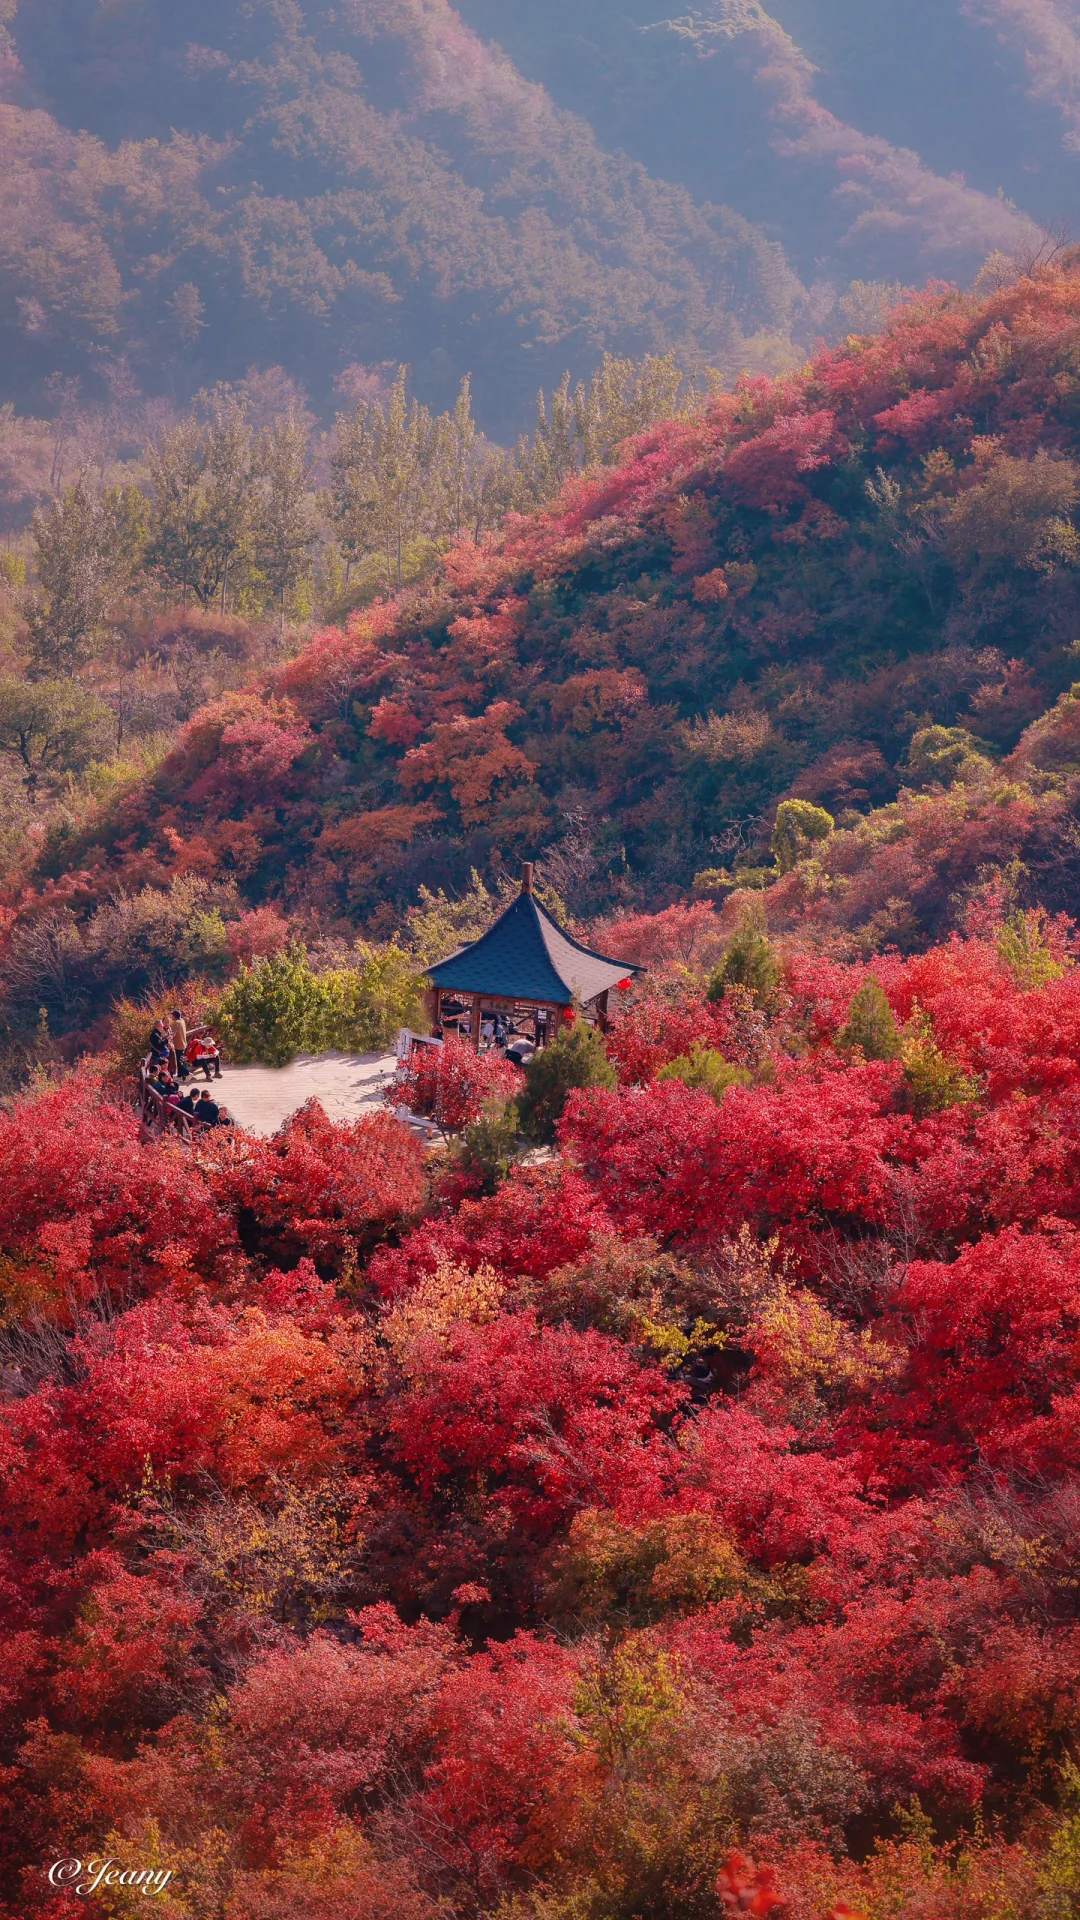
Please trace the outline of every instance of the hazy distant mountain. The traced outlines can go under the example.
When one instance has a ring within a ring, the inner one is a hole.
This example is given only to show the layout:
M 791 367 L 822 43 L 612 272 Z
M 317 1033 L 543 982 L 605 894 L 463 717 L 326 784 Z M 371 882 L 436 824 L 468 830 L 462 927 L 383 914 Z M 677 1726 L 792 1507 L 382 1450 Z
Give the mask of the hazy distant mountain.
M 780 249 L 740 216 L 651 177 L 639 163 L 604 150 L 584 120 L 563 110 L 472 33 L 442 0 L 347 0 L 333 9 L 294 0 L 142 1 L 103 10 L 92 0 L 34 0 L 13 18 L 14 48 L 22 65 L 4 110 L 4 356 L 11 380 L 28 382 L 93 350 L 128 348 L 141 378 L 201 379 L 239 374 L 254 360 L 282 362 L 325 402 L 333 378 L 348 362 L 412 361 L 425 397 L 442 402 L 471 368 L 485 424 L 498 430 L 523 424 L 539 381 L 595 360 L 605 345 L 636 353 L 673 346 L 694 359 L 740 359 L 745 335 L 788 335 L 804 292 Z
M 836 311 L 848 282 L 972 276 L 990 250 L 1029 254 L 1074 197 L 1080 37 L 1076 0 L 785 0 L 768 13 L 754 0 L 715 0 L 665 19 L 662 0 L 500 0 L 352 0 L 0 0 L 10 39 L 0 117 L 0 396 L 41 412 L 49 374 L 125 370 L 143 390 L 186 398 L 198 385 L 273 363 L 304 381 L 320 409 L 332 407 L 334 381 L 352 363 L 412 362 L 422 397 L 445 406 L 464 371 L 473 371 L 482 423 L 500 437 L 524 425 L 538 384 L 593 365 L 605 347 L 632 353 L 673 347 L 691 363 L 778 368 L 827 330 L 859 323 L 861 298 Z
M 527 77 L 541 81 L 560 104 L 587 115 L 598 137 L 699 196 L 722 197 L 782 240 L 803 275 L 923 277 L 930 271 L 961 278 L 974 271 L 991 247 L 1015 247 L 1028 216 L 1053 228 L 1070 219 L 1080 187 L 1080 7 L 1075 0 L 828 0 L 707 0 L 684 11 L 680 0 L 561 0 L 461 0 L 461 13 L 478 32 L 499 39 Z

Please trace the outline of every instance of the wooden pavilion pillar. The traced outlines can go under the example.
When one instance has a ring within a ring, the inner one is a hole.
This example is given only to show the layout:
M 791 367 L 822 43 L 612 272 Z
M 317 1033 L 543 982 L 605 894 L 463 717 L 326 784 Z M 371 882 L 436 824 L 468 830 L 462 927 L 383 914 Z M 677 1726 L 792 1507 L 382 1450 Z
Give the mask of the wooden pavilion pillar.
M 481 1011 L 481 995 L 473 994 L 471 1005 L 471 1036 L 473 1047 L 479 1054 L 481 1041 L 480 1031 Z
M 598 1026 L 601 1033 L 606 1033 L 608 1029 L 609 993 L 606 989 L 596 998 L 597 1018 Z

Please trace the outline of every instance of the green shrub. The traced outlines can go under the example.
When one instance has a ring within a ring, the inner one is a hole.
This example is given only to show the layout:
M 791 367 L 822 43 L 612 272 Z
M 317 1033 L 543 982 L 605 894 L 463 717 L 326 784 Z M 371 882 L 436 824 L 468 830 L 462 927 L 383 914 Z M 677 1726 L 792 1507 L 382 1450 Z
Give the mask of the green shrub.
M 689 1087 L 706 1091 L 719 1103 L 730 1086 L 750 1084 L 752 1076 L 748 1069 L 727 1061 L 720 1052 L 697 1043 L 693 1046 L 689 1056 L 680 1056 L 661 1069 L 657 1076 L 658 1080 L 678 1080 Z
M 1046 916 L 1044 908 L 1013 911 L 999 929 L 996 942 L 998 954 L 1023 990 L 1036 990 L 1063 976 L 1067 969 L 1063 960 L 1058 958 L 1046 936 Z
M 424 986 L 408 957 L 394 946 L 367 952 L 360 967 L 345 967 L 314 973 L 302 948 L 260 958 L 242 971 L 222 992 L 215 1015 L 218 1036 L 229 1058 L 238 1064 L 257 1062 L 280 1067 L 302 1052 L 369 1052 L 388 1046 L 402 1025 L 419 1029 L 424 1016 Z
M 1066 1756 L 1061 1769 L 1061 1783 L 1065 1807 L 1052 1835 L 1039 1878 L 1040 1892 L 1046 1896 L 1045 1920 L 1073 1920 L 1080 1911 L 1080 1774 L 1074 1761 Z
M 886 996 L 878 981 L 869 976 L 860 987 L 852 999 L 847 1024 L 838 1037 L 841 1045 L 851 1048 L 858 1047 L 867 1060 L 889 1061 L 899 1058 L 902 1050 L 902 1041 Z
M 703 869 L 693 876 L 692 890 L 696 898 L 720 895 L 731 891 L 736 884 L 731 874 L 724 868 Z
M 520 1117 L 516 1101 L 505 1102 L 494 1100 L 487 1103 L 479 1118 L 466 1128 L 457 1151 L 458 1162 L 465 1171 L 480 1178 L 482 1192 L 489 1195 L 507 1178 L 514 1160 L 522 1144 Z
M 906 771 L 911 784 L 917 788 L 950 787 L 957 783 L 971 784 L 992 771 L 993 764 L 988 755 L 985 743 L 963 728 L 933 725 L 917 731 L 912 737 L 908 750 Z
M 391 1044 L 402 1026 L 417 1031 L 425 1031 L 427 1021 L 424 983 L 415 970 L 415 961 L 394 945 L 362 951 L 362 966 L 338 968 L 316 976 L 325 997 L 325 1020 L 322 1043 L 323 1047 L 358 1052 L 372 1051 Z
M 749 990 L 757 1007 L 767 1006 L 780 982 L 781 972 L 779 960 L 765 933 L 764 918 L 761 908 L 756 904 L 745 911 L 720 963 L 709 981 L 708 997 L 711 1002 L 720 1001 L 727 987 L 742 986 Z
M 808 855 L 813 845 L 826 842 L 834 830 L 835 820 L 826 810 L 804 800 L 795 799 L 781 802 L 778 806 L 771 846 L 778 872 L 783 875 L 793 870 L 800 860 Z
M 960 1104 L 971 1104 L 979 1098 L 981 1084 L 942 1051 L 928 1034 L 923 1033 L 913 1040 L 905 1040 L 903 1049 L 904 1075 L 910 1107 L 917 1117 L 922 1118 Z
M 283 1067 L 301 1051 L 321 1051 L 325 1003 L 324 993 L 302 950 L 296 949 L 261 958 L 242 970 L 223 992 L 215 1018 L 219 1040 L 230 1060 L 241 1065 L 254 1062 Z
M 571 1090 L 592 1087 L 616 1088 L 617 1074 L 608 1058 L 601 1033 L 582 1020 L 577 1020 L 550 1045 L 535 1054 L 525 1070 L 526 1086 L 517 1103 L 523 1132 L 532 1139 L 551 1143 Z

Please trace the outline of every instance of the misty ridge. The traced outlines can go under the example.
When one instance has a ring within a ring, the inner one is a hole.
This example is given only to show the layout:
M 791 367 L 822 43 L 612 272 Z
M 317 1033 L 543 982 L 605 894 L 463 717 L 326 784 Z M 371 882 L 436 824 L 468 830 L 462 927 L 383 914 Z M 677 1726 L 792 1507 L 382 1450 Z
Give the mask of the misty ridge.
M 1068 232 L 1079 154 L 1080 15 L 1072 0 L 917 0 L 902 9 L 852 0 L 720 0 L 665 17 L 655 0 L 462 0 L 346 0 L 331 12 L 310 0 L 99 6 L 95 0 L 3 0 L 0 333 L 3 347 L 0 512 L 14 531 L 57 486 L 54 423 L 63 415 L 76 469 L 143 484 L 145 446 L 214 383 L 254 381 L 274 412 L 300 405 L 325 427 L 359 389 L 386 392 L 403 363 L 423 404 L 448 411 L 468 374 L 481 430 L 502 447 L 532 425 L 537 388 L 591 375 L 604 355 L 673 355 L 688 375 L 731 383 L 743 372 L 775 374 L 802 363 L 817 342 L 876 327 L 902 290 L 934 278 L 962 285 L 1050 257 Z

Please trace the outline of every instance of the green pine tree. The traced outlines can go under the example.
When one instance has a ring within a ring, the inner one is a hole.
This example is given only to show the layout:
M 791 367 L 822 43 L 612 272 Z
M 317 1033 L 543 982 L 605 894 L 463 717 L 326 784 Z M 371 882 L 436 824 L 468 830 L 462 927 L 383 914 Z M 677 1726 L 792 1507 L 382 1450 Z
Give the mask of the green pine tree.
M 834 830 L 835 820 L 826 810 L 807 801 L 795 799 L 782 802 L 778 805 L 771 847 L 779 874 L 791 872 L 802 858 L 807 856 L 813 846 L 827 841 Z
M 688 1056 L 680 1056 L 661 1069 L 657 1076 L 659 1080 L 679 1080 L 689 1088 L 705 1090 L 719 1104 L 729 1087 L 749 1084 L 752 1076 L 748 1069 L 730 1062 L 717 1050 L 707 1048 L 698 1043 L 693 1046 Z
M 763 913 L 756 903 L 745 910 L 722 960 L 710 979 L 708 990 L 708 1000 L 715 1002 L 723 998 L 725 989 L 732 986 L 744 986 L 750 992 L 757 1006 L 763 1008 L 768 1005 L 780 981 L 781 969 L 778 957 L 767 937 Z
M 522 1131 L 532 1139 L 551 1143 L 569 1095 L 575 1089 L 594 1087 L 615 1088 L 618 1078 L 607 1056 L 601 1034 L 583 1020 L 577 1020 L 550 1045 L 535 1054 L 526 1069 L 526 1085 L 518 1100 Z
M 876 979 L 868 977 L 857 991 L 851 1003 L 848 1020 L 839 1037 L 841 1044 L 850 1048 L 859 1047 L 866 1059 L 885 1061 L 900 1058 L 902 1041 L 885 993 Z

